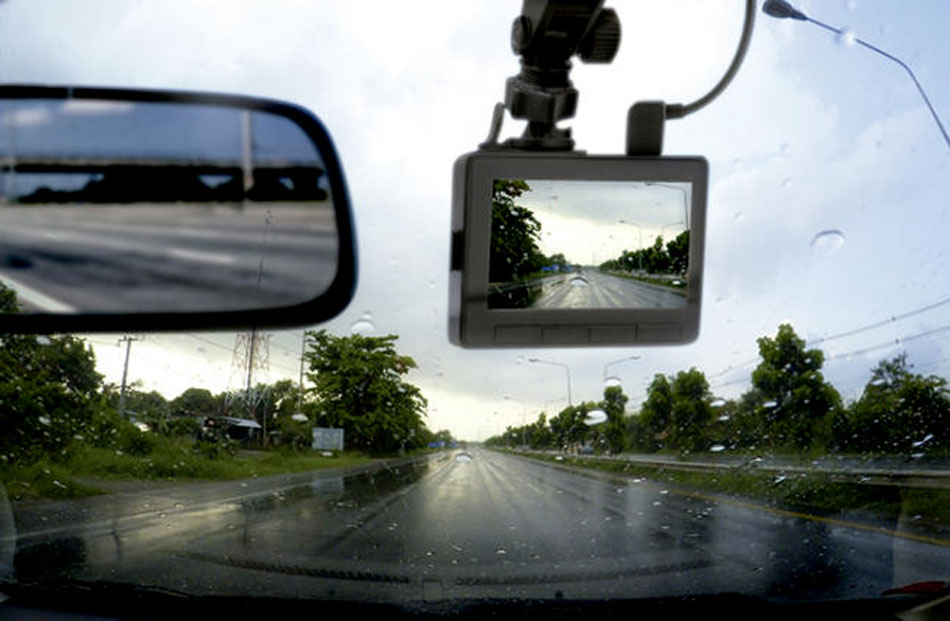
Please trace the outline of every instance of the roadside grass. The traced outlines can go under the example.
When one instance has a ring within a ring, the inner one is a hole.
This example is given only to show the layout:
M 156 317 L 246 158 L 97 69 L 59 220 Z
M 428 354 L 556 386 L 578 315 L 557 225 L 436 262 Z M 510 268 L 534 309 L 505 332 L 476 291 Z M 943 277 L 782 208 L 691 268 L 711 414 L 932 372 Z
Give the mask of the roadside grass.
M 77 482 L 75 478 L 115 480 L 156 481 L 199 480 L 232 480 L 330 468 L 350 467 L 371 462 L 372 458 L 356 452 L 346 452 L 327 457 L 313 453 L 295 453 L 289 450 L 275 450 L 255 452 L 241 452 L 234 456 L 224 455 L 213 456 L 196 449 L 193 439 L 184 437 L 174 438 L 160 438 L 146 454 L 136 455 L 112 448 L 102 448 L 84 444 L 73 445 L 63 460 L 44 459 L 28 464 L 13 464 L 0 467 L 0 481 L 6 485 L 8 495 L 15 500 L 34 498 L 75 498 L 104 493 L 100 489 Z
M 606 461 L 567 457 L 559 461 L 553 456 L 521 454 L 526 457 L 578 467 L 622 474 L 680 486 L 692 491 L 718 494 L 761 501 L 774 506 L 806 510 L 825 515 L 846 512 L 870 514 L 877 516 L 894 517 L 904 514 L 925 525 L 941 529 L 950 528 L 950 490 L 921 489 L 828 480 L 826 475 L 790 473 L 786 475 L 758 472 L 752 468 L 731 468 L 716 472 L 692 472 L 619 461 Z

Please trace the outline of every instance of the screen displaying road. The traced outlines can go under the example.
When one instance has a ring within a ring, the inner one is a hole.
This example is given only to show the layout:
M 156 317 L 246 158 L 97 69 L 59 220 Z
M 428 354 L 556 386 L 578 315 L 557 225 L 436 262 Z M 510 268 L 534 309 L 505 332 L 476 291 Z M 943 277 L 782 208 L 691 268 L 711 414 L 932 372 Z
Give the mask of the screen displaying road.
M 495 179 L 493 189 L 488 308 L 496 309 L 537 308 L 684 308 L 688 285 L 691 183 L 668 181 L 586 181 L 530 179 Z

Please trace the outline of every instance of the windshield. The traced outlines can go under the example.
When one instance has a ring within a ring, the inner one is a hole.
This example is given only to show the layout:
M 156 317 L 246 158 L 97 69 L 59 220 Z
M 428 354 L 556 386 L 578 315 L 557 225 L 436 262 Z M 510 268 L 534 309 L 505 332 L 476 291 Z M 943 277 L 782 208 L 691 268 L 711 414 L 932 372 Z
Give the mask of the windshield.
M 222 91 L 293 101 L 313 110 L 331 131 L 346 173 L 358 239 L 359 289 L 346 311 L 330 322 L 294 330 L 0 337 L 0 570 L 7 581 L 45 585 L 64 580 L 123 582 L 201 594 L 391 601 L 509 598 L 615 599 L 734 592 L 784 601 L 871 598 L 903 585 L 946 579 L 950 558 L 950 246 L 950 144 L 940 123 L 950 119 L 949 5 L 944 2 L 803 2 L 799 8 L 841 34 L 807 21 L 771 18 L 760 11 L 748 56 L 732 86 L 707 109 L 666 125 L 664 154 L 704 156 L 710 164 L 703 282 L 686 282 L 689 183 L 637 189 L 660 213 L 638 223 L 614 211 L 581 227 L 553 208 L 583 210 L 576 193 L 593 192 L 607 207 L 621 183 L 591 187 L 536 179 L 502 180 L 509 214 L 537 212 L 522 267 L 497 261 L 502 305 L 535 303 L 513 283 L 525 273 L 574 288 L 538 294 L 538 304 L 590 309 L 622 303 L 628 287 L 654 306 L 681 306 L 690 287 L 703 288 L 700 337 L 681 346 L 469 350 L 452 345 L 447 337 L 452 163 L 483 140 L 506 79 L 520 70 L 508 38 L 521 2 L 318 2 L 216 3 L 10 0 L 0 3 L 0 79 L 11 82 Z M 627 109 L 638 99 L 690 102 L 713 86 L 733 58 L 744 18 L 739 2 L 614 3 L 624 27 L 621 51 L 611 65 L 574 64 L 572 78 L 580 93 L 577 116 L 563 123 L 588 154 L 622 153 Z M 0 305 L 17 306 L 16 261 L 2 259 Z M 507 119 L 501 137 L 520 135 L 525 123 Z M 621 293 L 595 297 L 608 282 Z

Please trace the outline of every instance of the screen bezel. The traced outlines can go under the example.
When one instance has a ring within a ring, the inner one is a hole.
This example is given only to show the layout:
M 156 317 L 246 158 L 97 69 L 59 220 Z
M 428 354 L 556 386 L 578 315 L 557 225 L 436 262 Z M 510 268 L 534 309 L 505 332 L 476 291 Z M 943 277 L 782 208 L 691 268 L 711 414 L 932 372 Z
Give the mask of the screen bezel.
M 461 247 L 453 250 L 453 264 L 450 279 L 450 340 L 466 347 L 593 346 L 643 344 L 686 344 L 698 338 L 702 293 L 702 281 L 708 183 L 708 162 L 702 157 L 653 157 L 591 156 L 580 153 L 537 153 L 518 151 L 484 151 L 467 154 L 456 162 L 453 193 L 453 237 Z M 680 308 L 654 309 L 488 309 L 492 187 L 495 179 L 536 179 L 577 181 L 686 182 L 691 184 L 689 265 L 686 304 Z

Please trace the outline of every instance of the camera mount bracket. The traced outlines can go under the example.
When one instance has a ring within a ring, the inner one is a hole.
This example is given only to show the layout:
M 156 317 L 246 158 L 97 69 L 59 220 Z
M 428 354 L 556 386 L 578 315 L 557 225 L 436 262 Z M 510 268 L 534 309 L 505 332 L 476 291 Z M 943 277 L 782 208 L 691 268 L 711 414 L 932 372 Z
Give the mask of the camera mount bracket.
M 575 147 L 570 128 L 557 128 L 557 121 L 574 117 L 579 94 L 570 81 L 571 59 L 575 54 L 586 63 L 610 63 L 616 54 L 620 41 L 620 22 L 615 10 L 603 7 L 604 0 L 524 0 L 522 12 L 513 22 L 511 40 L 513 52 L 521 56 L 521 72 L 507 79 L 503 107 L 496 106 L 493 117 L 492 132 L 481 148 L 507 148 L 540 151 L 571 151 Z M 514 118 L 527 120 L 528 124 L 522 137 L 508 139 L 501 145 L 496 143 L 505 107 Z

